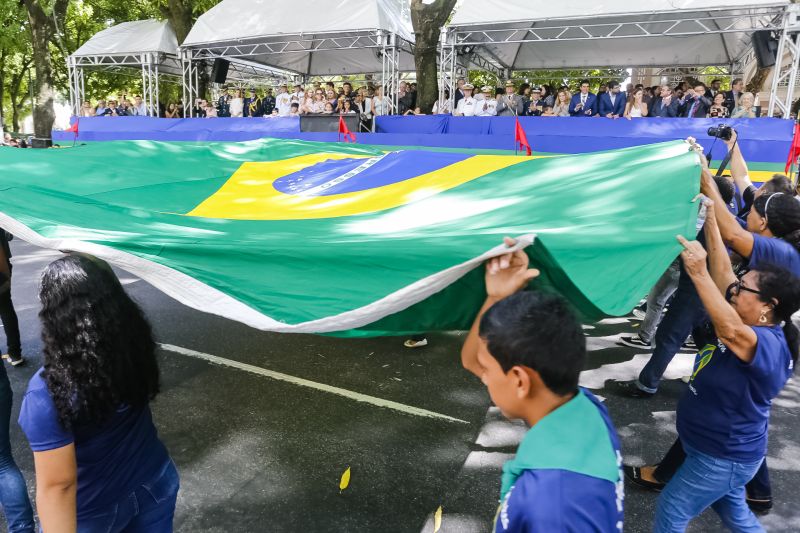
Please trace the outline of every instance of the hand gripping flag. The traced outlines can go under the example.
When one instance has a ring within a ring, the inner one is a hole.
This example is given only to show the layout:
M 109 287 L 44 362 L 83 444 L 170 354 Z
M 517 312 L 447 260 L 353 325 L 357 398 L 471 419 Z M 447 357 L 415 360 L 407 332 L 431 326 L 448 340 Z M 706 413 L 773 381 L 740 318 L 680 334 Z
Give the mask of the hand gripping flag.
M 542 274 L 532 286 L 561 292 L 579 311 L 590 317 L 626 314 L 651 287 L 680 251 L 675 234 L 693 235 L 700 173 L 698 157 L 679 141 L 592 154 L 528 158 L 419 150 L 387 151 L 380 147 L 339 143 L 314 143 L 285 139 L 265 139 L 240 143 L 116 141 L 55 150 L 0 150 L 0 227 L 38 246 L 91 253 L 133 273 L 184 304 L 265 330 L 346 335 L 377 335 L 468 328 L 485 297 L 483 261 L 507 250 L 500 244 L 505 234 L 517 238 Z M 125 165 L 107 164 L 123 152 Z
M 355 134 L 350 131 L 347 126 L 342 115 L 340 115 L 339 118 L 338 134 L 343 135 L 346 142 L 355 142 L 356 140 Z
M 526 134 L 518 118 L 519 117 L 515 117 L 515 151 L 519 147 L 520 149 L 525 148 L 527 156 L 531 156 L 532 154 L 531 146 L 528 142 Z

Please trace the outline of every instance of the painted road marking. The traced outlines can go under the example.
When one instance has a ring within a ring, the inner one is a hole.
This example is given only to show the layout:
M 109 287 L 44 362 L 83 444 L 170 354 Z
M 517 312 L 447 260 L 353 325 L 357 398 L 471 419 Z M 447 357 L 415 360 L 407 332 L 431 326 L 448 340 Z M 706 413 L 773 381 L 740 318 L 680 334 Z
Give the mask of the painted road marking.
M 290 383 L 296 385 L 314 389 L 372 405 L 416 416 L 438 419 L 465 424 L 470 422 L 442 414 L 411 406 L 320 383 L 289 375 L 248 364 L 181 347 L 163 343 L 158 345 L 164 350 L 204 360 L 211 363 L 234 368 L 269 378 Z

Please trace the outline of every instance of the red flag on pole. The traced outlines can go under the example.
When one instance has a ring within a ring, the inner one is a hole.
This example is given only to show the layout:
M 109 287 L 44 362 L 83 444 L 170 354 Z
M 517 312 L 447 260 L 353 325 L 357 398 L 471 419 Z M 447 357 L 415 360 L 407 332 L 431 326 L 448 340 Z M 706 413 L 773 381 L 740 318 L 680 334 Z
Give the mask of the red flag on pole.
M 338 132 L 340 135 L 344 135 L 345 142 L 356 142 L 356 138 L 354 134 L 349 130 L 344 120 L 342 115 L 340 115 Z
M 525 148 L 528 156 L 532 155 L 531 147 L 527 139 L 525 132 L 520 123 L 517 117 L 515 117 L 515 149 L 518 145 L 520 148 Z
M 785 173 L 789 172 L 791 166 L 797 162 L 798 157 L 800 157 L 800 128 L 798 124 L 795 124 L 794 129 L 794 133 L 792 142 L 786 164 L 785 169 Z
M 77 138 L 79 132 L 78 119 L 76 119 L 76 120 L 69 128 L 64 131 L 69 132 L 73 132 Z

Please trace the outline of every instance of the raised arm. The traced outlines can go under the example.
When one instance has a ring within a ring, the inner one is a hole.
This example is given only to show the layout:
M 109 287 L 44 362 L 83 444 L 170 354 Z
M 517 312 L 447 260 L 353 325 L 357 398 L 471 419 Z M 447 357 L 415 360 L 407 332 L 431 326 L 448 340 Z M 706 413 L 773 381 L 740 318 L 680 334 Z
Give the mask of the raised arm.
M 487 262 L 485 278 L 487 297 L 474 321 L 461 350 L 462 366 L 480 378 L 484 370 L 478 361 L 477 353 L 480 345 L 479 328 L 481 319 L 485 312 L 495 303 L 523 289 L 533 279 L 539 275 L 539 271 L 535 269 L 529 269 L 529 258 L 523 249 L 494 258 Z M 504 241 L 506 245 L 510 247 L 516 244 L 514 240 L 506 237 Z
M 683 236 L 678 236 L 679 242 L 683 245 L 684 249 L 681 256 L 685 270 L 692 280 L 706 311 L 710 318 L 717 336 L 722 343 L 732 350 L 739 359 L 747 363 L 751 362 L 754 358 L 757 342 L 757 337 L 755 331 L 743 322 L 736 310 L 727 302 L 707 270 L 706 261 L 707 255 L 701 244 L 696 241 L 689 242 Z
M 740 150 L 737 140 L 738 135 L 734 129 L 731 138 L 725 142 L 731 153 L 730 166 L 731 174 L 738 189 L 743 194 L 745 190 L 753 185 L 750 179 L 747 165 Z
M 712 201 L 708 200 L 703 202 L 706 207 L 706 221 L 704 227 L 704 231 L 706 239 L 706 249 L 708 254 L 710 274 L 721 293 L 724 295 L 730 285 L 736 281 L 736 277 L 733 271 L 730 258 L 719 231 L 715 216 L 715 206 Z
M 717 224 L 723 241 L 744 258 L 749 258 L 752 253 L 754 242 L 753 234 L 741 227 L 735 216 L 725 208 L 714 209 Z M 701 181 L 701 192 L 707 196 L 717 206 L 725 206 L 726 204 L 722 198 L 711 173 L 701 147 L 695 143 L 690 137 L 689 141 L 699 156 L 702 168 Z

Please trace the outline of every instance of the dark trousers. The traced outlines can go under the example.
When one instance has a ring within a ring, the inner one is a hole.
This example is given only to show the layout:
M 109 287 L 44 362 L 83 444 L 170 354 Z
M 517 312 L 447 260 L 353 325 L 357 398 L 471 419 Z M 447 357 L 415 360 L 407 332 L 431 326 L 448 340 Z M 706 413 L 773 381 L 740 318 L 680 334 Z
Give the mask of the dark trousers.
M 659 324 L 656 332 L 654 350 L 649 360 L 640 373 L 637 384 L 641 389 L 652 393 L 656 392 L 664 372 L 671 361 L 681 348 L 688 335 L 707 322 L 708 318 L 702 303 L 692 281 L 681 266 L 680 275 L 677 288 L 670 304 L 669 311 Z M 702 342 L 699 338 L 696 342 Z
M 2 321 L 7 339 L 8 349 L 8 353 L 16 358 L 21 356 L 21 342 L 18 319 L 14 309 L 10 289 L 0 293 L 0 320 Z
M 679 438 L 675 442 L 656 468 L 654 472 L 654 476 L 656 480 L 662 483 L 668 483 L 672 477 L 685 460 L 686 454 Z M 746 486 L 746 493 L 749 498 L 759 500 L 768 500 L 772 498 L 771 487 L 766 457 L 753 479 Z

